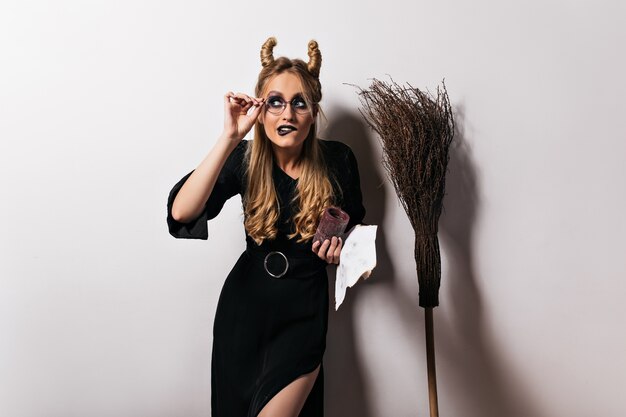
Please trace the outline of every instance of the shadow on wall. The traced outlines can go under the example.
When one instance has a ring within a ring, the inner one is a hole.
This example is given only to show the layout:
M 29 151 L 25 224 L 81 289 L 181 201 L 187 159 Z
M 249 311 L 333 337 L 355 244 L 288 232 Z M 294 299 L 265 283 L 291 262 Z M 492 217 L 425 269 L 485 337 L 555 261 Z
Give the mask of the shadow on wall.
M 464 108 L 456 107 L 454 112 L 456 127 L 455 138 L 450 153 L 449 170 L 446 180 L 446 195 L 444 201 L 444 210 L 439 223 L 439 234 L 443 249 L 448 259 L 448 273 L 442 279 L 449 280 L 450 296 L 450 319 L 448 328 L 443 328 L 435 322 L 438 363 L 446 361 L 452 381 L 437 381 L 441 384 L 452 384 L 452 391 L 460 396 L 455 401 L 465 404 L 465 416 L 486 417 L 541 417 L 542 413 L 533 405 L 521 386 L 517 385 L 518 378 L 501 361 L 486 335 L 483 305 L 477 284 L 472 243 L 475 222 L 477 217 L 480 190 L 476 168 L 472 160 L 471 150 L 466 140 L 464 130 Z M 449 401 L 441 397 L 442 402 Z
M 325 408 L 327 417 L 357 416 L 362 417 L 379 417 L 373 413 L 372 396 L 365 376 L 364 367 L 355 338 L 355 300 L 358 296 L 359 287 L 369 286 L 377 291 L 391 292 L 395 303 L 389 307 L 396 310 L 396 315 L 409 336 L 404 342 L 412 345 L 411 351 L 423 354 L 423 334 L 415 335 L 415 330 L 423 321 L 423 311 L 417 307 L 415 300 L 410 297 L 395 281 L 396 273 L 388 249 L 386 230 L 379 226 L 376 237 L 377 265 L 371 279 L 361 282 L 354 289 L 349 289 L 345 300 L 338 312 L 330 311 L 329 324 L 325 361 Z M 360 114 L 341 109 L 332 109 L 333 116 L 324 134 L 325 139 L 341 141 L 350 146 L 355 154 L 359 165 L 360 180 L 366 214 L 364 221 L 368 224 L 383 225 L 385 218 L 386 196 L 395 192 L 385 176 L 378 153 L 375 149 L 375 139 Z M 334 310 L 334 282 L 331 282 L 331 305 Z
M 364 377 L 364 368 L 355 339 L 354 308 L 354 295 L 349 290 L 346 298 L 338 311 L 334 312 L 334 281 L 330 281 L 331 308 L 325 358 L 325 415 L 329 417 L 343 417 L 347 416 L 374 417 L 369 399 L 367 383 Z M 353 114 L 340 109 L 335 109 L 324 135 L 325 139 L 341 141 L 351 147 L 358 161 L 363 201 L 366 210 L 365 223 L 379 225 L 383 223 L 385 205 L 384 190 L 384 179 L 377 168 L 379 164 L 373 148 L 373 139 L 368 128 L 359 114 Z M 384 229 L 379 228 L 377 232 L 377 257 L 376 278 L 360 282 L 359 285 L 378 284 L 392 280 L 394 276 L 391 261 L 387 252 Z M 329 275 L 332 279 L 335 275 L 332 271 Z
M 452 409 L 463 410 L 464 417 L 543 417 L 529 400 L 522 387 L 516 384 L 517 378 L 499 362 L 497 355 L 486 336 L 481 300 L 476 281 L 471 243 L 474 225 L 479 207 L 479 186 L 476 171 L 464 133 L 464 113 L 462 108 L 455 108 L 457 130 L 451 153 L 446 185 L 445 209 L 439 224 L 441 243 L 449 261 L 448 274 L 441 280 L 449 280 L 451 320 L 447 323 L 438 322 L 435 313 L 435 324 L 440 410 Z M 348 295 L 338 312 L 334 311 L 334 282 L 331 282 L 331 306 L 326 353 L 324 363 L 326 416 L 331 417 L 357 416 L 362 417 L 384 417 L 373 415 L 364 367 L 355 339 L 354 295 Z M 396 194 L 387 178 L 374 147 L 375 138 L 360 114 L 340 109 L 333 109 L 332 116 L 323 138 L 343 141 L 352 148 L 358 160 L 364 201 L 367 211 L 365 223 L 384 225 L 386 196 Z M 361 281 L 360 285 L 375 285 L 380 290 L 393 292 L 395 309 L 408 335 L 404 342 L 412 344 L 411 350 L 424 356 L 424 379 L 426 379 L 423 331 L 415 338 L 416 325 L 423 328 L 423 310 L 395 284 L 395 271 L 390 257 L 384 228 L 379 227 L 377 234 L 377 266 L 374 280 Z M 441 395 L 445 384 L 456 398 L 446 398 Z M 427 409 L 427 404 L 415 405 L 416 409 Z

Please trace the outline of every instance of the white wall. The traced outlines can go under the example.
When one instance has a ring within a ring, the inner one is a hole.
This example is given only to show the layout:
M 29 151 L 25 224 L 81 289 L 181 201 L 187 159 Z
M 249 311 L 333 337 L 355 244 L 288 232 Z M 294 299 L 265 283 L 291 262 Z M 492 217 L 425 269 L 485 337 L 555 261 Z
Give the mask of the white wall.
M 380 166 L 380 149 L 375 136 L 363 124 L 353 83 L 366 87 L 371 77 L 387 77 L 431 90 L 444 77 L 457 114 L 458 140 L 450 165 L 446 211 L 439 228 L 443 254 L 441 306 L 434 311 L 441 416 L 476 417 L 619 417 L 626 414 L 622 391 L 626 384 L 625 279 L 626 127 L 624 116 L 626 9 L 622 1 L 393 1 L 242 2 L 230 5 L 196 1 L 3 1 L 0 9 L 0 217 L 0 415 L 14 417 L 197 417 L 209 415 L 211 330 L 216 302 L 224 277 L 243 248 L 240 202 L 233 199 L 210 225 L 209 242 L 176 240 L 167 235 L 164 202 L 171 186 L 203 158 L 221 129 L 223 93 L 229 89 L 251 92 L 258 72 L 260 44 L 270 35 L 278 36 L 277 54 L 305 57 L 307 40 L 318 39 L 323 55 L 322 80 L 329 123 L 324 136 L 349 142 L 359 158 L 369 222 L 380 224 L 379 267 L 369 283 L 359 285 L 338 313 L 332 313 L 326 362 L 327 415 L 377 417 L 427 415 L 427 399 L 422 310 L 417 308 L 417 287 L 412 253 L 413 233 Z

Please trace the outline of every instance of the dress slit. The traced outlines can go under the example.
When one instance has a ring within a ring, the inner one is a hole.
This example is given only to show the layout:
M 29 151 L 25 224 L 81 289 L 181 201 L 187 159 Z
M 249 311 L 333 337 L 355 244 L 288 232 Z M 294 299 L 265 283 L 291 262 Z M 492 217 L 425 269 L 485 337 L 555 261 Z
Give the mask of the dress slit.
M 289 385 L 300 377 L 313 372 L 319 365 L 319 371 L 313 386 L 310 391 L 298 417 L 309 417 L 322 415 L 323 409 L 323 365 L 320 360 L 312 367 L 308 367 L 301 371 L 295 371 L 285 375 L 280 375 L 267 381 L 260 386 L 255 393 L 247 417 L 257 417 L 266 405 L 279 393 Z

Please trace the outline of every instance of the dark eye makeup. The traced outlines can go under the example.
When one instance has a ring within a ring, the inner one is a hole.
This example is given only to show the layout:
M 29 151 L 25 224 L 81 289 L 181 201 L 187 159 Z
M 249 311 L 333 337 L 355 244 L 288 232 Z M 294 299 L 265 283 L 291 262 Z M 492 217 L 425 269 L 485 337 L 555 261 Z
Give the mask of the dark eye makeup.
M 285 104 L 286 102 L 282 97 L 278 96 L 270 96 L 267 100 L 268 104 L 273 107 L 279 107 Z M 300 108 L 304 108 L 307 106 L 306 101 L 302 96 L 298 95 L 291 100 L 291 102 L 293 105 Z
M 285 103 L 285 102 L 281 97 L 277 96 L 270 96 L 266 101 L 269 106 L 277 108 L 282 107 Z
M 296 96 L 291 100 L 292 105 L 298 108 L 306 108 L 307 106 L 307 104 L 304 98 L 300 96 Z

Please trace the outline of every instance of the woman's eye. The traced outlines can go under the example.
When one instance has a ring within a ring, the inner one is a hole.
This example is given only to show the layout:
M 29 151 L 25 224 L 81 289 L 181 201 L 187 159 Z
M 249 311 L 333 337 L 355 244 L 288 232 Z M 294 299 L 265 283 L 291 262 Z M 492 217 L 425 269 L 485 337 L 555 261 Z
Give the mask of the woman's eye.
M 270 97 L 267 102 L 269 106 L 275 108 L 279 108 L 283 106 L 284 105 L 284 101 L 281 99 L 277 97 Z
M 307 104 L 305 100 L 301 98 L 297 98 L 292 101 L 292 105 L 296 108 L 302 109 L 306 109 L 307 108 Z

